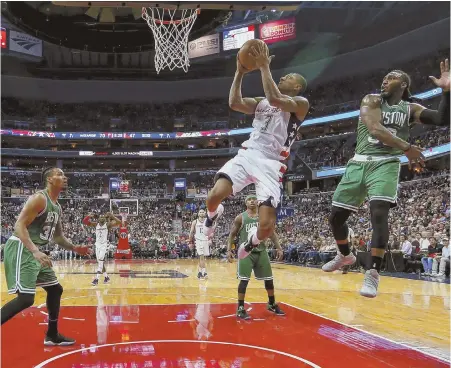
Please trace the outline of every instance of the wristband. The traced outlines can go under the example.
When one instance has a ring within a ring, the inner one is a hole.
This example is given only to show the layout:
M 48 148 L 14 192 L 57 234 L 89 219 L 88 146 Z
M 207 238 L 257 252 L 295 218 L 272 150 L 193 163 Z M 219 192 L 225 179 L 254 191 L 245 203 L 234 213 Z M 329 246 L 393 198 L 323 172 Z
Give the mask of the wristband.
M 409 145 L 408 149 L 404 150 L 403 152 L 405 153 L 409 151 L 411 149 L 412 145 L 413 144 L 409 144 Z

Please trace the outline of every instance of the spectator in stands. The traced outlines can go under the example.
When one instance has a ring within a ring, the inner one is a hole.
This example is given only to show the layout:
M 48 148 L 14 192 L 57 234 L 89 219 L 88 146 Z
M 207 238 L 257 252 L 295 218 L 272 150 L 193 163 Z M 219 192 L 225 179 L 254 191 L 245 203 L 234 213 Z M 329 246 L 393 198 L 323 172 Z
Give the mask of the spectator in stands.
M 428 255 L 422 258 L 421 260 L 423 265 L 424 271 L 423 275 L 426 276 L 431 276 L 432 272 L 432 266 L 434 258 L 436 257 L 439 251 L 437 247 L 437 242 L 435 238 L 431 237 L 429 240 L 430 244 L 428 248 Z
M 401 251 L 404 257 L 410 256 L 412 253 L 412 245 L 405 235 L 401 235 L 400 237 L 401 245 Z
M 436 256 L 433 261 L 432 272 L 432 276 L 435 277 L 444 277 L 447 265 L 449 268 L 450 260 L 449 239 L 445 237 L 446 238 L 443 239 L 444 245 L 441 250 L 441 256 Z M 437 267 L 439 271 L 437 274 Z
M 412 252 L 413 254 L 417 254 L 420 250 L 420 234 L 416 234 L 411 236 Z
M 430 241 L 425 237 L 422 236 L 422 234 L 417 234 L 417 239 L 419 239 L 420 247 L 420 252 L 425 253 L 427 252 L 430 245 Z

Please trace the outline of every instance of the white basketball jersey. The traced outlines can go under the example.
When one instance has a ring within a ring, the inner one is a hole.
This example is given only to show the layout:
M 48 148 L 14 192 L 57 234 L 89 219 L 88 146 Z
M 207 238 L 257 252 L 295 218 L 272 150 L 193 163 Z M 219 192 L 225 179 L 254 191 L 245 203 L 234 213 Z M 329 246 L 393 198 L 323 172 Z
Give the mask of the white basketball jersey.
M 196 226 L 195 239 L 198 240 L 203 241 L 207 241 L 208 239 L 203 233 L 203 228 L 205 220 L 201 221 L 200 222 L 197 218 L 196 222 Z
M 296 137 L 296 133 L 300 123 L 297 119 L 295 114 L 289 112 L 285 112 L 278 108 L 271 106 L 266 98 L 259 102 L 256 108 L 253 123 L 253 130 L 248 140 L 242 143 L 243 147 L 255 149 L 261 151 L 269 158 L 279 160 L 286 159 L 289 155 L 290 148 Z
M 108 228 L 106 223 L 103 225 L 97 224 L 96 229 L 96 244 L 107 245 L 108 241 Z

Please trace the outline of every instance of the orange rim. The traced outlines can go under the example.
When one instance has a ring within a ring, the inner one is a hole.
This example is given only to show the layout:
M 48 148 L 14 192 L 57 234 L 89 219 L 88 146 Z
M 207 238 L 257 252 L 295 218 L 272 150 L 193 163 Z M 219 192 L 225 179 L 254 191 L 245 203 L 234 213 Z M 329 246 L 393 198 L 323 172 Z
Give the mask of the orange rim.
M 155 23 L 158 24 L 168 25 L 171 24 L 178 24 L 183 23 L 189 20 L 193 14 L 193 12 L 191 15 L 185 18 L 178 20 L 172 20 L 168 21 L 164 20 L 162 21 L 156 18 L 153 18 Z M 150 19 L 150 17 L 147 13 L 147 10 L 144 6 L 142 9 L 142 15 L 147 14 L 147 15 Z M 196 9 L 197 16 L 198 15 L 199 15 L 201 11 L 201 9 Z M 163 12 L 166 11 L 170 10 L 169 9 L 163 8 Z

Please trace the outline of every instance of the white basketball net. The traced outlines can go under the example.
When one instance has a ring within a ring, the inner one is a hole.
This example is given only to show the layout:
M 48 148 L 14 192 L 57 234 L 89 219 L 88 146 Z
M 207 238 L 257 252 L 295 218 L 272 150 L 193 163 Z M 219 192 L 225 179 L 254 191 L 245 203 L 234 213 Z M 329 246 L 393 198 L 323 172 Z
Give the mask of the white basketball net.
M 124 212 L 125 213 L 121 213 L 122 226 L 125 226 L 125 224 L 127 220 L 128 214 Z
M 198 13 L 197 9 L 186 9 L 182 10 L 182 14 L 180 20 L 173 20 L 176 10 L 157 8 L 142 8 L 142 17 L 147 23 L 153 33 L 155 42 L 155 67 L 158 74 L 163 69 L 167 67 L 171 71 L 176 68 L 180 68 L 187 72 L 190 65 L 188 53 L 188 37 L 196 19 Z M 170 20 L 165 20 L 164 16 L 169 14 Z

